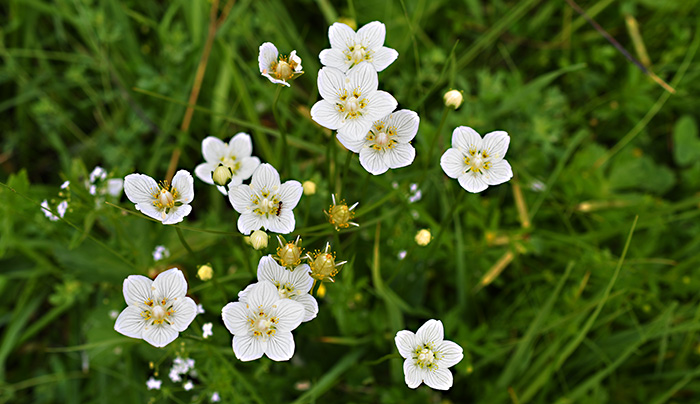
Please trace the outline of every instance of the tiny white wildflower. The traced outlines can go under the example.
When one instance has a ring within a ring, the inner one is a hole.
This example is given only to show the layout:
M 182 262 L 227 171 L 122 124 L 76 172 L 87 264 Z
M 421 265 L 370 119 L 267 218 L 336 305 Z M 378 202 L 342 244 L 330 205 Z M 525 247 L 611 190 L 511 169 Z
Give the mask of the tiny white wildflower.
M 125 300 L 128 306 L 123 310 L 117 319 L 114 327 L 116 331 L 128 337 L 142 339 L 156 347 L 164 347 L 177 338 L 179 333 L 185 330 L 193 320 L 196 314 L 196 305 L 190 297 L 185 296 L 187 291 L 187 283 L 182 272 L 176 268 L 172 268 L 158 275 L 155 280 L 139 275 L 132 275 L 126 278 L 123 285 L 123 292 Z
M 421 190 L 417 190 L 414 194 L 410 195 L 408 199 L 409 203 L 414 203 L 418 201 L 422 198 L 422 192 Z
M 96 195 L 97 193 L 97 186 L 95 185 L 90 185 L 88 189 L 89 193 L 92 195 Z
M 203 304 L 197 304 L 196 313 L 197 314 L 201 314 L 205 313 L 205 311 L 202 305 Z
M 41 203 L 42 211 L 47 218 L 52 221 L 56 221 L 59 220 L 59 217 L 53 214 L 51 211 L 47 200 L 43 200 Z
M 165 246 L 159 245 L 160 246 L 156 246 L 152 254 L 154 261 L 159 261 L 170 256 L 170 252 L 169 251 Z
M 296 78 L 304 73 L 301 64 L 302 62 L 300 57 L 296 55 L 296 50 L 292 51 L 288 57 L 280 56 L 278 51 L 275 45 L 269 42 L 265 42 L 259 48 L 259 55 L 258 59 L 260 72 L 262 76 L 266 77 L 272 82 L 276 84 L 281 84 L 290 87 L 289 80 Z
M 463 359 L 463 350 L 459 345 L 451 341 L 444 340 L 444 331 L 442 322 L 438 320 L 429 320 L 419 328 L 416 333 L 406 330 L 399 331 L 396 335 L 395 342 L 401 356 L 405 358 L 404 367 L 405 381 L 409 388 L 415 389 L 423 382 L 431 388 L 441 390 L 447 390 L 453 385 L 453 377 L 448 368 L 457 364 Z
M 183 388 L 187 391 L 189 391 L 193 389 L 194 387 L 193 381 L 189 380 L 185 383 L 184 382 Z
M 70 181 L 65 181 L 60 187 L 61 189 L 65 189 L 69 187 L 70 183 Z
M 148 389 L 151 390 L 155 389 L 156 390 L 160 390 L 162 382 L 161 380 L 158 380 L 153 377 L 152 377 L 148 379 L 146 383 Z
M 293 210 L 297 205 L 304 190 L 298 181 L 291 180 L 281 184 L 279 174 L 275 168 L 268 164 L 261 164 L 259 168 L 253 173 L 250 185 L 244 184 L 229 188 L 229 199 L 231 204 L 240 215 L 238 222 L 238 228 L 241 233 L 248 236 L 251 232 L 261 228 L 273 232 L 283 234 L 291 233 L 295 227 L 295 219 Z
M 169 373 L 169 378 L 174 382 L 180 382 L 182 379 L 179 372 L 176 369 L 172 368 Z
M 111 310 L 109 313 L 109 317 L 114 320 L 119 316 L 120 312 L 116 310 Z
M 214 392 L 211 396 L 210 401 L 213 402 L 220 402 L 221 400 L 221 398 L 218 392 Z
M 208 184 L 216 185 L 214 181 L 212 177 L 214 171 L 221 165 L 229 170 L 231 175 L 228 183 L 228 187 L 237 186 L 250 177 L 260 164 L 259 158 L 252 155 L 253 150 L 251 136 L 245 133 L 236 133 L 227 144 L 219 138 L 210 136 L 205 138 L 202 142 L 202 152 L 205 162 L 197 166 L 194 172 L 199 179 Z M 227 195 L 227 188 L 220 185 L 216 186 L 223 195 Z
M 113 197 L 119 197 L 123 189 L 124 184 L 124 180 L 120 178 L 113 178 L 107 180 L 106 190 L 109 195 Z
M 68 203 L 66 200 L 62 200 L 57 206 L 56 210 L 58 214 L 61 218 L 63 218 L 68 208 Z
M 90 183 L 94 183 L 98 180 L 105 180 L 107 176 L 107 172 L 102 167 L 98 166 L 97 165 L 89 175 L 89 181 Z
M 154 179 L 144 174 L 131 174 L 125 177 L 124 184 L 124 190 L 129 200 L 135 204 L 136 209 L 148 216 L 160 221 L 164 224 L 173 224 L 181 222 L 192 210 L 189 204 L 194 199 L 193 179 L 190 173 L 185 170 L 179 170 L 174 176 L 171 184 L 165 181 L 158 185 Z
M 346 24 L 340 23 L 335 23 L 329 27 L 329 40 L 332 48 L 322 50 L 318 57 L 323 65 L 333 67 L 345 72 L 354 66 L 366 62 L 378 72 L 383 70 L 391 64 L 398 56 L 398 51 L 384 46 L 386 31 L 385 25 L 377 20 L 363 26 L 356 32 Z
M 213 325 L 210 321 L 209 323 L 205 323 L 202 327 L 202 333 L 204 334 L 201 336 L 205 339 L 206 339 L 214 334 L 213 333 L 212 329 Z
M 401 250 L 403 251 L 399 251 L 398 255 L 397 253 L 397 258 L 400 260 L 406 259 L 405 258 L 407 254 L 407 251 L 405 250 Z
M 440 164 L 444 171 L 449 177 L 458 179 L 461 186 L 469 192 L 476 193 L 483 191 L 490 186 L 501 184 L 511 179 L 513 175 L 510 164 L 504 158 L 509 146 L 510 139 L 507 133 L 503 131 L 496 131 L 486 134 L 483 139 L 474 129 L 464 126 L 460 126 L 455 129 L 452 136 L 452 148 L 448 149 L 441 157 Z

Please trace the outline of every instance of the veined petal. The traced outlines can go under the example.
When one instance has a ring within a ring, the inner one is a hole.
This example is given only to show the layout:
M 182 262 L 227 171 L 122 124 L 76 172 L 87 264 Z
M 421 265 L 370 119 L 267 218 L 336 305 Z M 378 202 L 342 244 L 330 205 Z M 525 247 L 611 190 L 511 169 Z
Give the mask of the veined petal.
M 250 310 L 244 302 L 229 302 L 222 310 L 222 319 L 229 332 L 234 335 L 246 335 L 250 329 L 248 322 L 248 315 L 250 314 Z
M 186 204 L 178 207 L 173 207 L 175 208 L 170 209 L 170 212 L 166 214 L 166 218 L 161 222 L 165 225 L 170 224 L 175 224 L 183 221 L 184 217 L 191 213 L 192 208 L 191 205 Z
M 131 306 L 132 305 L 141 307 L 147 303 L 152 297 L 152 289 L 151 289 L 153 282 L 151 279 L 141 275 L 130 275 L 123 281 L 123 295 L 126 303 Z
M 415 150 L 410 144 L 406 143 L 398 143 L 393 148 L 386 150 L 384 157 L 385 164 L 388 164 L 389 168 L 394 169 L 409 166 L 414 161 L 415 155 Z
M 167 345 L 173 341 L 178 337 L 178 332 L 172 327 L 166 323 L 158 325 L 152 325 L 145 327 L 143 334 L 143 339 L 150 344 L 156 347 L 163 347 Z
M 470 192 L 475 193 L 481 192 L 488 188 L 488 184 L 484 180 L 482 174 L 477 174 L 470 171 L 460 176 L 458 180 L 461 186 L 466 190 Z
M 265 223 L 260 216 L 253 213 L 241 213 L 237 223 L 238 230 L 245 235 L 250 235 L 251 232 L 260 229 Z
M 482 151 L 487 152 L 487 158 L 489 158 L 491 162 L 495 163 L 503 159 L 508 149 L 510 138 L 506 131 L 494 131 L 485 135 L 482 141 Z
M 292 62 L 296 63 L 296 65 L 294 69 L 295 72 L 302 72 L 302 61 L 300 57 L 296 55 L 296 50 L 293 50 L 289 55 L 289 61 Z
M 247 297 L 250 292 L 251 288 L 256 284 L 249 284 L 246 288 L 239 292 L 238 291 L 238 296 L 239 302 L 247 303 Z
M 401 356 L 405 358 L 412 358 L 412 354 L 414 350 L 418 347 L 418 343 L 416 341 L 416 336 L 413 332 L 406 330 L 398 331 L 395 337 L 395 343 L 398 349 Z
M 254 195 L 254 192 L 251 186 L 246 184 L 242 184 L 237 186 L 229 186 L 229 192 L 228 194 L 230 203 L 237 212 L 242 214 L 250 211 L 250 204 L 252 203 L 252 199 Z
M 422 383 L 423 379 L 423 373 L 421 369 L 416 366 L 415 360 L 411 359 L 406 359 L 403 364 L 403 368 L 405 376 L 405 382 L 409 388 L 414 389 L 418 387 Z
M 142 310 L 136 306 L 127 306 L 120 314 L 115 323 L 114 330 L 128 337 L 141 339 L 146 323 L 145 319 L 141 314 Z
M 297 205 L 303 193 L 303 189 L 302 184 L 295 180 L 290 180 L 282 184 L 279 191 L 280 198 L 283 203 L 282 208 L 283 210 L 290 209 L 294 209 Z
M 368 100 L 367 112 L 371 120 L 374 121 L 378 120 L 386 116 L 396 108 L 397 102 L 393 96 L 387 92 L 383 91 L 376 91 L 367 98 Z
M 360 137 L 352 136 L 348 135 L 350 134 L 338 132 L 336 136 L 339 142 L 346 148 L 351 151 L 355 153 L 359 153 L 363 146 L 365 142 L 365 136 Z
M 310 114 L 312 119 L 317 123 L 322 126 L 332 130 L 338 129 L 342 124 L 342 116 L 335 104 L 334 104 L 324 99 L 316 102 L 312 107 Z
M 187 283 L 182 272 L 177 268 L 172 268 L 159 274 L 153 282 L 153 295 L 155 300 L 166 299 L 170 301 L 176 298 L 180 298 L 185 296 L 187 291 Z
M 307 293 L 301 295 L 295 296 L 291 299 L 297 302 L 302 304 L 304 307 L 304 316 L 302 322 L 307 322 L 314 319 L 318 313 L 318 304 L 315 298 Z
M 384 44 L 386 33 L 386 29 L 384 24 L 378 21 L 374 21 L 364 25 L 356 32 L 356 41 L 370 49 L 375 49 L 380 47 Z
M 439 344 L 436 345 L 436 352 L 439 352 L 439 368 L 448 368 L 455 365 L 461 361 L 464 356 L 462 347 L 455 343 L 451 341 L 444 340 Z
M 263 162 L 253 174 L 251 184 L 252 188 L 257 190 L 261 190 L 266 188 L 269 192 L 277 189 L 280 185 L 280 179 L 279 174 L 275 168 L 271 165 Z
M 295 289 L 303 293 L 308 293 L 311 289 L 313 285 L 313 280 L 309 274 L 311 272 L 310 268 L 308 264 L 301 264 L 288 273 L 289 275 L 288 280 L 292 285 Z
M 133 203 L 138 204 L 143 203 L 143 204 L 147 203 L 151 204 L 154 200 L 154 195 L 159 192 L 159 187 L 155 180 L 149 176 L 142 174 L 130 174 L 125 177 L 124 182 L 124 191 L 128 199 Z
M 277 49 L 274 44 L 268 42 L 264 42 L 259 48 L 259 55 L 258 59 L 259 65 L 259 69 L 261 73 L 265 72 L 270 68 L 272 63 L 277 60 L 279 54 Z
M 440 160 L 440 164 L 445 174 L 451 178 L 458 178 L 464 174 L 467 167 L 466 163 L 464 161 L 464 156 L 463 152 L 456 148 L 450 148 L 443 154 Z
M 505 160 L 500 160 L 492 165 L 490 169 L 486 170 L 483 175 L 483 180 L 489 185 L 496 185 L 509 181 L 513 176 L 512 169 L 509 163 Z
M 249 306 L 255 310 L 260 307 L 266 311 L 271 310 L 273 306 L 277 304 L 280 300 L 280 297 L 278 293 L 278 288 L 272 283 L 268 281 L 261 281 L 256 283 L 250 292 L 247 299 Z
M 240 159 L 251 156 L 252 152 L 252 143 L 250 135 L 240 132 L 233 136 L 230 141 L 228 147 L 227 151 L 229 155 L 234 156 L 238 159 Z
M 242 361 L 252 361 L 261 358 L 265 350 L 265 344 L 257 338 L 249 335 L 235 335 L 233 338 L 233 350 L 236 357 Z
M 386 127 L 395 127 L 398 140 L 402 143 L 410 142 L 416 136 L 420 120 L 417 113 L 413 111 L 404 109 L 391 113 L 386 120 Z
M 346 84 L 346 76 L 341 70 L 331 67 L 324 67 L 319 71 L 317 81 L 319 92 L 324 99 L 333 103 L 338 102 L 340 95 L 345 94 Z
M 291 359 L 294 353 L 295 347 L 293 336 L 291 332 L 282 332 L 278 331 L 268 339 L 265 349 L 265 355 L 272 360 L 277 361 L 285 361 Z
M 371 63 L 375 68 L 377 72 L 381 72 L 394 62 L 398 56 L 398 52 L 394 49 L 382 46 L 373 53 Z
M 358 89 L 362 96 L 366 96 L 378 90 L 378 76 L 374 67 L 367 63 L 360 63 L 349 70 L 347 74 L 347 78 L 349 81 L 347 87 L 349 93 Z
M 152 218 L 162 222 L 163 218 L 162 211 L 157 209 L 152 202 L 148 202 L 144 203 L 139 203 L 135 205 L 135 208 L 140 211 L 144 214 Z
M 282 79 L 277 79 L 271 76 L 270 74 L 266 73 L 262 73 L 261 75 L 269 79 L 272 83 L 276 84 L 280 84 L 290 87 L 290 84 L 284 80 Z
M 193 178 L 189 172 L 185 170 L 179 170 L 173 178 L 172 183 L 172 187 L 177 190 L 178 197 L 176 201 L 178 201 L 184 204 L 189 204 L 193 200 L 194 196 L 193 182 Z
M 235 181 L 238 181 L 240 183 L 233 185 L 239 185 L 242 181 L 247 179 L 251 177 L 255 170 L 259 167 L 261 163 L 259 157 L 246 157 L 242 158 L 240 167 L 235 176 Z
M 197 313 L 197 306 L 193 299 L 185 296 L 176 299 L 173 305 L 174 312 L 172 316 L 172 326 L 176 331 L 181 332 L 188 328 L 191 323 L 194 319 Z
M 346 24 L 336 22 L 329 27 L 329 40 L 332 47 L 338 49 L 343 50 L 353 45 L 355 41 L 355 31 Z
M 434 389 L 439 390 L 447 390 L 452 387 L 453 383 L 453 377 L 451 373 L 448 369 L 444 368 L 440 368 L 433 370 L 431 370 L 424 372 L 424 381 L 426 385 Z
M 416 334 L 416 338 L 418 345 L 422 345 L 431 343 L 434 344 L 438 344 L 442 342 L 444 337 L 444 331 L 442 322 L 439 320 L 430 319 L 425 323 L 417 330 Z
M 264 224 L 269 231 L 281 234 L 288 234 L 294 231 L 295 225 L 295 218 L 292 210 L 285 209 L 284 208 L 278 216 L 273 216 Z
M 340 49 L 333 48 L 329 48 L 321 51 L 319 55 L 320 62 L 325 66 L 332 67 L 340 70 L 346 73 L 349 68 L 349 62 L 343 53 Z
M 274 288 L 274 292 L 278 299 L 271 306 L 270 315 L 275 317 L 278 319 L 277 328 L 278 331 L 291 331 L 298 327 L 302 321 L 305 315 L 305 310 L 303 304 L 289 299 L 280 299 L 276 288 Z M 258 307 L 258 305 L 253 304 L 249 298 L 249 304 L 254 307 Z M 270 283 L 270 285 L 275 286 Z
M 338 133 L 345 137 L 352 138 L 364 138 L 367 134 L 373 122 L 373 120 L 370 115 L 371 111 L 367 110 L 367 113 L 364 115 L 349 119 L 345 120 L 342 126 L 338 128 Z
M 359 159 L 362 166 L 364 168 L 370 173 L 374 175 L 379 175 L 385 173 L 389 168 L 388 164 L 384 161 L 384 153 L 373 148 L 369 147 L 363 147 L 360 151 L 359 155 Z
M 201 180 L 208 184 L 214 184 L 212 177 L 213 171 L 219 166 L 215 163 L 203 163 L 198 165 L 197 165 L 194 171 L 196 176 Z
M 469 127 L 463 126 L 459 126 L 453 131 L 452 140 L 452 147 L 460 149 L 464 155 L 471 152 L 475 152 L 482 149 L 482 140 L 480 135 L 476 131 Z
M 270 254 L 261 258 L 258 265 L 257 270 L 257 277 L 258 281 L 268 281 L 274 283 L 284 283 L 286 280 L 286 275 L 286 269 L 278 264 Z
M 202 153 L 206 162 L 218 164 L 224 156 L 225 158 L 227 153 L 227 148 L 225 143 L 221 139 L 211 136 L 209 136 L 202 140 Z

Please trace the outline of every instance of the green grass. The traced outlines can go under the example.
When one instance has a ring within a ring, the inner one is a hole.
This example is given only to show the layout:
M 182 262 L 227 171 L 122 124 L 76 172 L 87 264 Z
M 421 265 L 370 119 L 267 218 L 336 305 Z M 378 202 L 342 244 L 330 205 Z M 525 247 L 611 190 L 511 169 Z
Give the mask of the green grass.
M 580 6 L 638 59 L 625 18 L 635 18 L 654 72 L 677 91 L 669 94 L 624 57 L 565 2 L 552 0 L 318 1 L 238 0 L 216 34 L 190 128 L 180 130 L 209 27 L 210 1 L 9 0 L 0 5 L 0 353 L 0 401 L 36 403 L 119 402 L 204 402 L 217 390 L 225 402 L 512 403 L 696 403 L 700 394 L 700 137 L 698 133 L 700 40 L 698 0 L 579 1 Z M 252 134 L 255 154 L 280 169 L 282 178 L 316 181 L 318 193 L 303 197 L 294 213 L 306 250 L 321 249 L 328 240 L 345 266 L 320 300 L 319 317 L 295 330 L 296 352 L 291 362 L 238 362 L 219 313 L 254 278 L 259 257 L 275 251 L 276 241 L 261 253 L 246 245 L 236 226 L 237 214 L 217 190 L 196 179 L 193 212 L 178 226 L 194 253 L 184 250 L 175 229 L 144 218 L 126 198 L 97 200 L 82 186 L 93 167 L 100 164 L 116 179 L 136 171 L 164 179 L 174 150 L 182 151 L 176 167 L 192 171 L 201 161 L 201 140 L 208 135 L 229 138 L 240 130 Z M 340 17 L 355 18 L 359 26 L 377 19 L 387 24 L 386 45 L 399 51 L 399 59 L 379 75 L 380 87 L 421 117 L 414 165 L 374 177 L 330 133 L 310 120 L 307 110 L 320 98 L 316 86 L 319 52 L 328 46 L 327 26 Z M 176 341 L 162 350 L 115 333 L 109 311 L 123 309 L 122 280 L 130 274 L 153 274 L 174 265 L 186 272 L 192 297 L 206 309 Z M 469 125 L 483 134 L 500 128 L 512 136 L 508 155 L 516 178 L 481 194 L 469 194 L 443 174 L 438 162 L 456 125 Z M 401 328 L 415 330 L 430 317 L 443 320 L 447 338 L 462 345 L 466 358 L 452 369 L 455 385 L 447 392 L 407 388 L 393 337 Z M 268 40 L 286 54 L 296 48 L 306 73 L 276 98 L 277 88 L 257 72 L 258 45 Z M 333 191 L 357 207 L 359 227 L 336 232 L 323 215 Z M 198 376 L 191 392 L 166 376 L 177 354 L 195 358 Z M 50 222 L 39 209 L 40 201 L 59 202 L 59 184 L 70 179 L 70 209 L 62 221 Z M 451 88 L 464 90 L 465 104 L 444 114 L 442 95 Z M 207 263 L 215 269 L 214 280 L 203 282 L 196 277 L 197 266 Z M 427 247 L 415 245 L 414 234 L 428 227 L 434 238 Z M 150 254 L 157 244 L 169 247 L 172 256 L 156 263 Z M 423 195 L 418 203 L 407 202 L 411 183 L 418 183 Z M 147 391 L 145 381 L 157 372 L 163 389 Z M 288 137 L 289 168 L 282 168 L 282 134 Z M 201 340 L 201 325 L 214 322 L 213 338 Z

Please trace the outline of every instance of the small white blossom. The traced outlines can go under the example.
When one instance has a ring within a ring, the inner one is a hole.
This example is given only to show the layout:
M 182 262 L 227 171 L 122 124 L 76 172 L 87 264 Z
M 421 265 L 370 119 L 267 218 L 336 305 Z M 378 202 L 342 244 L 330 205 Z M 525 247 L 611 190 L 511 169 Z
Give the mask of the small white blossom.
M 212 402 L 220 402 L 221 398 L 218 392 L 214 392 L 211 397 L 210 400 Z
M 309 321 L 315 318 L 318 312 L 318 304 L 315 298 L 309 294 L 313 284 L 313 280 L 310 275 L 310 267 L 306 264 L 302 264 L 290 271 L 278 264 L 270 254 L 260 259 L 257 271 L 257 278 L 259 282 L 266 281 L 270 281 L 277 287 L 280 298 L 286 298 L 299 302 L 304 306 L 305 312 L 303 322 Z M 245 302 L 250 289 L 256 284 L 252 284 L 238 294 L 239 301 Z
M 98 166 L 97 165 L 89 175 L 89 182 L 94 184 L 97 180 L 101 181 L 105 180 L 107 176 L 107 172 L 102 167 Z
M 386 29 L 384 24 L 378 21 L 373 21 L 363 26 L 356 32 L 346 24 L 340 23 L 335 23 L 329 27 L 329 37 L 331 48 L 322 50 L 318 57 L 323 65 L 333 67 L 345 72 L 354 66 L 366 62 L 378 72 L 383 70 L 391 64 L 398 56 L 398 52 L 394 49 L 383 46 L 386 34 Z
M 290 87 L 288 81 L 297 77 L 303 74 L 301 63 L 301 58 L 297 56 L 295 50 L 290 53 L 289 57 L 280 56 L 278 51 L 274 44 L 267 42 L 261 45 L 259 49 L 259 55 L 258 59 L 260 72 L 262 76 L 266 77 L 272 82 L 276 84 L 281 84 Z
M 61 189 L 65 189 L 69 187 L 70 183 L 70 181 L 65 181 L 60 187 Z
M 47 200 L 43 200 L 41 203 L 42 211 L 47 218 L 52 221 L 56 221 L 59 220 L 59 217 L 53 214 L 51 211 Z
M 173 362 L 173 365 L 169 373 L 169 378 L 174 382 L 178 382 L 182 381 L 181 375 L 187 374 L 188 372 L 193 373 L 194 371 L 195 361 L 190 358 L 184 359 L 178 355 Z
M 194 387 L 193 381 L 189 380 L 185 383 L 184 382 L 183 388 L 187 391 L 189 391 L 193 389 Z
M 214 334 L 212 330 L 213 324 L 211 323 L 205 323 L 202 327 L 202 333 L 203 333 L 202 337 L 205 339 L 206 339 Z
M 449 177 L 458 179 L 461 186 L 469 192 L 476 193 L 483 191 L 490 186 L 501 184 L 511 179 L 513 175 L 510 164 L 504 158 L 508 148 L 510 139 L 507 133 L 503 131 L 496 131 L 486 134 L 483 139 L 474 129 L 464 126 L 460 126 L 455 129 L 452 136 L 452 148 L 448 149 L 441 157 L 440 164 L 444 171 Z
M 438 320 L 429 320 L 419 328 L 416 333 L 406 330 L 399 331 L 396 335 L 395 342 L 401 356 L 405 358 L 404 367 L 405 381 L 409 388 L 416 389 L 423 381 L 431 388 L 441 390 L 447 390 L 453 385 L 453 377 L 448 368 L 457 364 L 463 359 L 463 350 L 459 345 L 453 342 L 444 340 L 444 331 L 442 322 Z
M 115 310 L 111 310 L 109 313 L 109 317 L 114 320 L 116 320 L 120 313 L 119 311 Z
M 261 164 L 259 168 L 253 173 L 250 185 L 244 184 L 229 188 L 229 200 L 233 207 L 240 215 L 238 222 L 238 228 L 241 233 L 248 235 L 253 231 L 263 228 L 268 231 L 283 234 L 291 233 L 295 227 L 295 219 L 293 210 L 297 205 L 304 190 L 298 181 L 290 180 L 281 185 L 279 175 L 276 169 L 268 164 Z
M 310 112 L 312 119 L 320 125 L 333 130 L 338 130 L 338 134 L 343 136 L 347 139 L 358 141 L 366 137 L 373 122 L 387 116 L 396 108 L 397 102 L 393 96 L 387 92 L 378 90 L 378 80 L 377 73 L 370 64 L 361 64 L 349 70 L 346 76 L 341 70 L 331 67 L 324 67 L 319 71 L 317 81 L 319 92 L 323 99 L 315 103 Z
M 156 390 L 160 390 L 162 382 L 161 380 L 158 380 L 153 377 L 149 378 L 146 383 L 148 389 L 151 390 L 155 389 Z
M 123 189 L 124 184 L 124 180 L 120 178 L 113 178 L 107 180 L 106 190 L 109 195 L 113 197 L 119 197 Z
M 205 311 L 202 305 L 203 304 L 197 304 L 196 314 L 201 314 L 205 313 Z
M 58 204 L 56 209 L 59 216 L 59 217 L 63 218 L 68 208 L 68 203 L 65 199 Z
M 358 138 L 350 135 L 346 132 L 337 135 L 339 141 L 348 149 L 359 154 L 360 163 L 367 171 L 374 175 L 382 174 L 388 170 L 407 166 L 411 164 L 415 157 L 415 150 L 409 142 L 415 137 L 419 126 L 419 117 L 415 112 L 408 110 L 399 110 L 373 122 L 367 133 L 362 137 Z
M 221 165 L 230 170 L 231 178 L 228 187 L 237 186 L 250 177 L 260 164 L 260 161 L 258 157 L 251 156 L 253 151 L 251 137 L 245 133 L 236 133 L 227 144 L 216 137 L 208 136 L 202 142 L 202 153 L 206 163 L 199 164 L 195 169 L 196 176 L 205 183 L 215 185 L 212 176 L 215 169 Z M 218 190 L 226 196 L 227 190 L 224 186 L 217 185 Z
M 158 275 L 155 280 L 139 275 L 132 275 L 125 279 L 123 286 L 123 292 L 125 300 L 128 306 L 121 313 L 117 319 L 114 327 L 116 331 L 128 337 L 143 339 L 150 344 L 156 347 L 164 347 L 177 338 L 179 333 L 185 330 L 193 320 L 196 314 L 196 305 L 192 299 L 186 296 L 187 288 L 187 283 L 182 272 L 176 268 L 172 268 Z
M 406 259 L 405 258 L 407 254 L 407 252 L 406 250 L 402 250 L 397 254 L 397 258 L 400 260 Z
M 152 254 L 154 261 L 159 261 L 170 256 L 170 252 L 169 251 L 165 246 L 159 245 L 160 246 L 156 246 Z
M 274 361 L 287 361 L 293 356 L 295 347 L 292 331 L 301 323 L 305 315 L 304 305 L 293 300 L 280 298 L 277 287 L 269 281 L 261 281 L 250 288 L 247 294 L 246 302 L 230 302 L 222 309 L 222 318 L 227 328 L 233 335 L 233 350 L 236 357 L 243 362 L 258 359 L 264 354 Z
M 181 222 L 192 210 L 189 204 L 194 199 L 193 179 L 190 173 L 185 170 L 180 170 L 174 176 L 171 184 L 165 181 L 158 185 L 154 179 L 144 174 L 131 174 L 125 177 L 124 184 L 124 190 L 129 200 L 136 205 L 136 209 L 148 216 L 160 221 L 164 224 L 173 224 Z
M 97 186 L 95 185 L 90 185 L 88 189 L 89 193 L 92 195 L 96 195 L 97 193 Z

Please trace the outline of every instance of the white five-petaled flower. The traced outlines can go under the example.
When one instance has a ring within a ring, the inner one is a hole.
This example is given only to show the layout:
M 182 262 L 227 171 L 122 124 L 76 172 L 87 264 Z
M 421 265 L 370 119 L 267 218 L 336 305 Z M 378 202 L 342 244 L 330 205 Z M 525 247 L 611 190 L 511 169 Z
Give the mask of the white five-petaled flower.
M 386 34 L 386 29 L 384 24 L 378 21 L 373 21 L 363 26 L 356 32 L 346 24 L 340 23 L 335 23 L 329 27 L 329 37 L 331 48 L 322 50 L 319 57 L 323 65 L 337 68 L 346 73 L 350 68 L 363 62 L 367 62 L 378 72 L 383 70 L 391 64 L 398 56 L 398 52 L 394 49 L 383 46 Z
M 288 57 L 280 56 L 278 51 L 274 44 L 267 42 L 259 46 L 259 55 L 258 59 L 260 72 L 272 82 L 276 84 L 281 84 L 290 87 L 288 81 L 297 77 L 303 74 L 301 63 L 301 58 L 296 55 L 296 50 L 292 51 Z
M 195 169 L 196 176 L 205 183 L 215 185 L 211 175 L 220 164 L 230 170 L 231 176 L 229 187 L 238 185 L 250 177 L 260 164 L 259 158 L 252 156 L 252 144 L 251 137 L 245 133 L 236 133 L 227 144 L 216 137 L 208 136 L 202 142 L 202 153 L 206 163 L 199 164 Z M 226 195 L 227 191 L 225 187 L 216 185 L 220 192 Z
M 193 320 L 196 314 L 196 304 L 192 299 L 186 296 L 187 288 L 187 283 L 182 272 L 176 268 L 172 268 L 158 275 L 155 280 L 139 275 L 132 275 L 126 278 L 123 284 L 123 295 L 128 306 L 121 313 L 117 319 L 114 327 L 116 331 L 128 337 L 142 339 L 156 347 L 164 347 L 177 338 L 178 334 L 186 329 Z
M 438 320 L 429 320 L 419 328 L 416 333 L 406 330 L 399 331 L 396 335 L 395 342 L 401 356 L 405 358 L 404 365 L 405 381 L 409 388 L 415 389 L 423 382 L 433 389 L 446 390 L 453 385 L 453 377 L 448 368 L 457 364 L 463 359 L 463 350 L 459 345 L 451 341 L 444 340 L 444 331 L 442 322 Z
M 448 149 L 441 157 L 440 164 L 444 171 L 449 177 L 458 179 L 461 186 L 466 190 L 473 193 L 477 193 L 486 189 L 491 185 L 498 185 L 511 179 L 513 175 L 510 164 L 504 158 L 508 148 L 510 139 L 507 133 L 503 131 L 496 131 L 486 134 L 483 139 L 476 131 L 469 127 L 461 126 L 455 129 L 452 136 L 452 148 Z
M 324 67 L 319 72 L 317 81 L 320 94 L 323 99 L 315 103 L 310 112 L 313 120 L 324 127 L 334 130 L 338 130 L 339 134 L 349 138 L 360 139 L 366 136 L 373 122 L 386 116 L 396 108 L 397 102 L 393 96 L 387 92 L 378 90 L 378 78 L 375 70 L 370 64 L 361 64 L 349 70 L 346 76 L 341 70 L 331 67 Z
M 348 149 L 359 154 L 360 163 L 367 171 L 374 175 L 382 174 L 388 170 L 407 166 L 411 164 L 415 157 L 415 149 L 409 143 L 416 135 L 419 124 L 419 117 L 415 112 L 408 110 L 398 110 L 372 123 L 368 133 L 361 138 L 350 136 L 346 133 L 338 133 L 338 140 Z
M 155 389 L 158 390 L 161 388 L 162 381 L 160 380 L 158 380 L 153 377 L 152 377 L 148 379 L 146 383 L 148 389 L 151 390 Z
M 183 388 L 187 391 L 189 391 L 193 389 L 194 387 L 194 385 L 192 381 L 191 380 L 187 380 L 187 382 L 183 384 Z
M 281 298 L 287 298 L 299 302 L 304 306 L 305 312 L 303 322 L 309 321 L 315 318 L 318 312 L 318 304 L 315 298 L 309 294 L 313 284 L 313 280 L 310 276 L 310 267 L 306 264 L 302 264 L 290 271 L 278 264 L 270 254 L 261 258 L 257 271 L 257 278 L 259 282 L 266 281 L 272 282 L 278 289 L 278 293 Z M 240 302 L 245 302 L 250 289 L 256 284 L 252 284 L 238 294 Z
M 202 327 L 202 333 L 204 334 L 201 336 L 205 339 L 206 339 L 214 334 L 213 333 L 212 329 L 213 325 L 210 321 L 209 323 L 205 323 Z
M 257 170 L 253 173 L 251 183 L 238 185 L 229 189 L 229 199 L 231 204 L 240 215 L 238 222 L 238 228 L 241 233 L 248 235 L 253 231 L 262 228 L 268 231 L 283 234 L 291 233 L 295 227 L 295 218 L 293 212 L 301 197 L 303 189 L 299 181 L 291 180 L 281 184 L 279 174 L 275 168 L 268 164 L 261 164 Z
M 255 284 L 248 291 L 245 302 L 230 302 L 222 309 L 222 318 L 227 328 L 233 335 L 233 350 L 236 357 L 242 361 L 250 361 L 260 358 L 264 354 L 274 361 L 283 361 L 288 360 L 293 356 L 295 347 L 292 331 L 301 323 L 305 315 L 304 307 L 301 303 L 288 299 L 281 298 L 275 285 L 268 281 L 262 281 Z
M 148 216 L 160 221 L 164 224 L 173 224 L 181 222 L 185 216 L 189 214 L 192 208 L 189 204 L 194 199 L 193 178 L 187 170 L 179 170 L 172 179 L 172 184 L 165 181 L 159 185 L 153 178 L 143 174 L 131 174 L 125 177 L 124 184 L 124 190 L 129 200 L 136 205 L 136 209 Z

